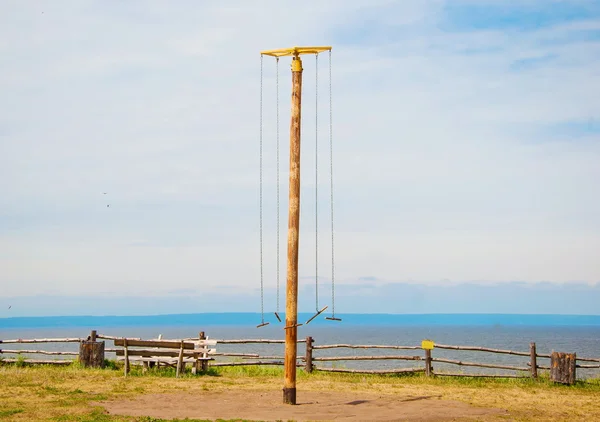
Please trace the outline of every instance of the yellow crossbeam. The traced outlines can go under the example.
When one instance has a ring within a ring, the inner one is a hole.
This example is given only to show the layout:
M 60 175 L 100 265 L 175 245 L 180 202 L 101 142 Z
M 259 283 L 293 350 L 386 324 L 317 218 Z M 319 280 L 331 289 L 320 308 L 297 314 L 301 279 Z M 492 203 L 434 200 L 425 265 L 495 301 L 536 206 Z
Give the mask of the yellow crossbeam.
M 312 46 L 308 47 L 297 47 L 281 49 L 267 50 L 261 51 L 261 55 L 267 55 L 276 57 L 289 56 L 298 56 L 304 54 L 318 54 L 325 51 L 331 51 L 333 47 L 329 46 Z

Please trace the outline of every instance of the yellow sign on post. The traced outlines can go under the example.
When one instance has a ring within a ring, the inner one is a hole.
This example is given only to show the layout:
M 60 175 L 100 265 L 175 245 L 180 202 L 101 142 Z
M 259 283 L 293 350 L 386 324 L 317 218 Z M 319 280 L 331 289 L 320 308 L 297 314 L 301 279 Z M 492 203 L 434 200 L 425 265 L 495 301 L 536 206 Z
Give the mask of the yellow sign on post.
M 427 350 L 433 350 L 434 348 L 434 342 L 431 340 L 422 340 L 422 349 Z

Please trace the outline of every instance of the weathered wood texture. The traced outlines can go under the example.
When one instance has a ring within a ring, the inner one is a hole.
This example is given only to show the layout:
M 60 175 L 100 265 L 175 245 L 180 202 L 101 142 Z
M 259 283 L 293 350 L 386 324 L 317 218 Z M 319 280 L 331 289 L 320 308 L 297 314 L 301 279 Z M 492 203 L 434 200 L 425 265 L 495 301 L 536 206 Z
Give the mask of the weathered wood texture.
M 176 372 L 176 377 L 179 378 L 182 371 L 183 371 L 184 367 L 183 359 L 184 357 L 184 345 L 185 345 L 184 341 L 181 341 L 179 353 L 178 362 Z
M 171 365 L 174 361 L 176 364 L 176 377 L 180 377 L 185 369 L 185 364 L 191 361 L 193 365 L 191 370 L 194 374 L 201 370 L 207 369 L 206 362 L 213 359 L 207 355 L 212 351 L 205 347 L 195 347 L 205 343 L 204 334 L 200 332 L 199 341 L 187 342 L 183 340 L 146 340 L 122 338 L 118 338 L 114 340 L 115 346 L 122 346 L 124 349 L 116 349 L 117 358 L 123 356 L 125 377 L 129 372 L 130 361 L 135 361 L 142 362 L 145 369 L 154 363 L 165 363 Z
M 128 357 L 130 364 L 142 362 L 150 362 L 148 363 L 158 362 L 168 364 L 174 367 L 177 365 L 179 359 L 178 356 L 174 357 L 154 357 L 132 356 Z M 197 360 L 194 358 L 184 357 L 183 360 L 184 363 L 188 363 L 195 364 Z M 125 362 L 125 357 L 117 357 L 116 360 Z M 208 360 L 212 360 L 212 358 L 207 358 Z M 202 357 L 197 359 L 203 359 Z
M 577 361 L 594 362 L 599 362 L 600 364 L 600 358 L 585 358 L 577 357 Z
M 384 345 L 362 345 L 340 344 L 334 344 L 330 345 L 323 345 L 313 346 L 313 350 L 327 349 L 338 348 L 365 349 L 384 349 L 407 350 L 419 350 L 422 348 L 419 346 L 406 346 Z
M 154 356 L 167 357 L 179 357 L 180 353 L 180 350 L 140 349 L 128 349 L 128 355 L 131 356 L 154 357 Z M 192 350 L 194 351 L 184 350 L 183 353 L 184 357 L 188 357 L 199 358 L 203 357 L 203 349 L 199 350 Z M 126 350 L 122 349 L 118 349 L 116 352 L 116 356 L 124 356 Z M 207 357 L 207 359 L 213 359 L 208 357 Z
M 220 344 L 284 344 L 286 340 L 268 339 L 220 339 L 215 341 Z M 304 343 L 306 339 L 297 339 L 297 343 Z
M 461 361 L 442 358 L 432 358 L 432 361 L 436 362 L 452 364 L 463 366 L 477 367 L 490 368 L 511 370 L 520 371 L 529 371 L 529 368 L 512 366 L 505 365 L 491 364 L 487 364 L 471 362 L 465 362 Z
M 548 370 L 552 369 L 551 368 L 550 366 L 542 365 L 537 364 L 537 369 Z M 531 363 L 529 361 L 527 364 L 528 367 L 531 367 Z
M 551 358 L 551 354 L 547 354 L 537 353 L 537 357 L 540 358 L 540 357 L 542 358 L 546 358 L 550 359 Z
M 0 364 L 7 363 L 15 363 L 22 362 L 26 364 L 31 364 L 54 365 L 69 365 L 75 361 L 70 359 L 68 360 L 59 360 L 61 359 L 53 360 L 47 360 L 27 359 L 23 360 L 10 358 L 6 358 L 1 360 L 0 359 Z
M 124 353 L 124 358 L 125 362 L 124 363 L 124 376 L 127 376 L 130 370 L 129 358 L 128 353 L 127 338 L 123 339 Z M 116 340 L 115 341 L 115 345 L 117 345 Z
M 283 403 L 296 405 L 296 393 L 297 317 L 298 275 L 299 232 L 300 212 L 300 198 L 301 116 L 302 71 L 300 57 L 294 57 L 292 67 L 292 97 L 290 131 L 290 161 L 288 217 L 288 243 L 286 293 L 285 332 L 285 353 Z
M 536 345 L 533 341 L 530 344 L 530 360 L 529 364 L 532 378 L 534 378 L 534 379 L 538 377 L 538 373 L 537 371 L 538 367 L 537 362 Z
M 515 355 L 522 356 L 530 356 L 530 352 L 522 352 L 507 350 L 488 348 L 484 347 L 468 346 L 459 346 L 449 345 L 435 344 L 435 348 L 442 349 L 454 350 L 477 351 L 487 352 L 494 353 Z
M 277 359 L 275 360 L 281 359 L 285 359 L 285 356 L 269 355 L 258 355 L 255 357 L 262 359 Z M 305 356 L 297 356 L 296 359 L 299 360 L 305 360 Z M 252 359 L 252 357 L 242 357 L 242 359 Z
M 306 337 L 306 343 L 305 364 L 305 372 L 310 373 L 313 371 L 313 342 L 314 342 L 313 338 L 309 336 L 310 337 Z
M 104 368 L 105 364 L 105 342 L 89 341 L 83 341 L 80 343 L 79 356 L 79 362 L 85 367 L 100 368 Z
M 184 349 L 189 350 L 193 350 L 195 347 L 194 343 L 190 342 L 183 342 L 179 340 L 175 341 L 159 340 L 146 340 L 130 339 L 126 339 L 127 343 L 127 347 L 155 347 L 164 348 L 179 349 L 183 346 Z M 124 347 L 125 345 L 125 339 L 114 339 L 114 345 Z
M 432 365 L 432 361 L 431 350 L 426 348 L 425 353 L 425 373 L 428 377 L 432 376 L 433 370 Z
M 78 356 L 79 354 L 78 352 L 64 351 L 49 351 L 39 350 L 17 349 L 12 350 L 5 349 L 1 349 L 0 354 L 30 354 L 53 355 L 65 355 Z
M 413 356 L 391 355 L 382 355 L 380 356 L 356 356 L 324 357 L 313 357 L 313 361 L 338 361 L 361 360 L 423 360 L 422 356 Z
M 193 369 L 194 369 L 194 373 L 200 370 L 201 371 L 207 371 L 208 369 L 208 352 L 206 349 L 207 339 L 206 335 L 204 331 L 200 331 L 199 334 L 198 338 L 199 342 L 203 342 L 206 351 L 204 352 L 203 353 L 202 358 L 201 360 L 197 360 L 197 362 Z M 216 341 L 215 344 L 216 346 Z
M 252 358 L 256 358 L 260 357 L 260 355 L 255 353 L 218 353 L 214 352 L 216 353 L 211 353 L 211 356 L 216 356 L 233 357 Z
M 522 376 L 511 374 L 472 374 L 450 373 L 441 373 L 435 372 L 434 374 L 435 376 L 458 377 L 482 378 L 525 378 Z
M 574 353 L 553 352 L 551 356 L 551 363 L 550 378 L 553 382 L 572 385 L 576 380 L 576 354 Z
M 0 343 L 9 344 L 16 343 L 14 344 L 27 343 L 66 343 L 64 342 L 78 343 L 85 339 L 81 338 L 46 338 L 44 339 L 14 339 L 0 340 Z
M 124 337 L 112 336 L 100 334 L 97 334 L 97 338 L 101 339 L 112 340 L 122 340 L 126 338 Z M 141 338 L 129 338 L 129 340 L 141 340 Z
M 197 338 L 184 338 L 185 348 L 181 354 L 181 339 L 165 340 L 160 337 L 156 340 L 143 340 L 139 338 L 127 338 L 127 352 L 122 348 L 104 348 L 104 353 L 116 353 L 118 361 L 125 361 L 125 372 L 129 372 L 130 364 L 144 364 L 151 366 L 158 364 L 176 367 L 180 365 L 180 373 L 184 368 L 184 364 L 191 363 L 193 373 L 208 369 L 208 364 L 217 356 L 241 357 L 244 362 L 233 362 L 225 361 L 211 364 L 215 366 L 278 365 L 284 365 L 285 357 L 278 354 L 269 354 L 225 352 L 216 353 L 215 349 L 208 348 L 208 344 L 283 344 L 286 340 L 272 339 L 240 339 L 208 340 L 204 332 L 200 332 Z M 404 360 L 425 360 L 423 370 L 426 374 L 442 376 L 468 376 L 509 378 L 514 376 L 491 374 L 458 374 L 433 372 L 432 362 L 436 362 L 484 368 L 494 368 L 515 371 L 528 371 L 531 378 L 537 378 L 539 370 L 558 371 L 557 367 L 538 364 L 540 358 L 550 359 L 554 355 L 538 353 L 534 342 L 530 343 L 529 351 L 525 352 L 470 346 L 436 345 L 438 349 L 467 350 L 523 356 L 528 356 L 527 368 L 515 366 L 487 363 L 465 362 L 437 357 L 432 357 L 428 363 L 428 352 L 423 356 L 396 356 L 392 355 L 374 356 L 319 356 L 315 351 L 334 348 L 365 349 L 420 350 L 421 346 L 341 344 L 315 345 L 312 337 L 296 340 L 295 344 L 306 343 L 306 353 L 295 357 L 296 367 L 303 367 L 306 372 L 316 371 L 315 362 L 339 361 Z M 12 349 L 0 349 L 0 355 L 32 355 L 79 356 L 81 351 L 46 350 L 10 348 Z M 78 342 L 81 350 L 82 341 L 90 341 L 79 338 L 46 338 L 44 339 L 23 339 L 1 340 L 3 344 L 34 343 L 61 343 Z M 3 358 L 3 363 L 15 363 L 69 365 L 73 360 L 16 359 Z M 574 355 L 575 368 L 588 369 L 600 369 L 600 358 L 578 357 Z M 396 369 L 373 371 L 366 369 L 339 370 L 336 368 L 333 372 L 380 373 L 395 373 Z M 95 337 L 113 339 L 116 345 L 125 345 L 125 338 L 98 334 L 93 331 L 88 339 Z M 565 384 L 570 382 L 569 374 L 556 379 L 566 378 Z M 576 379 L 576 371 L 572 369 L 572 378 Z M 400 373 L 407 370 L 403 368 L 397 368 Z M 567 369 L 564 373 L 568 374 L 571 369 Z M 429 355 L 436 354 L 434 349 Z M 164 345 L 168 348 L 155 347 Z M 521 374 L 513 377 L 520 378 Z M 326 371 L 331 368 L 322 368 Z M 86 358 L 81 358 L 84 363 Z
M 258 361 L 236 362 L 222 362 L 212 363 L 210 367 L 233 366 L 244 366 L 267 365 L 277 365 L 279 366 L 284 365 L 284 361 L 282 360 L 280 361 Z M 301 363 L 298 363 L 294 366 L 298 367 L 305 366 Z
M 377 374 L 388 374 L 409 373 L 413 373 L 424 372 L 424 369 L 420 368 L 404 368 L 400 369 L 380 370 L 374 370 L 352 369 L 333 368 L 321 367 L 316 367 L 316 366 L 312 368 L 318 371 L 329 372 L 352 373 Z

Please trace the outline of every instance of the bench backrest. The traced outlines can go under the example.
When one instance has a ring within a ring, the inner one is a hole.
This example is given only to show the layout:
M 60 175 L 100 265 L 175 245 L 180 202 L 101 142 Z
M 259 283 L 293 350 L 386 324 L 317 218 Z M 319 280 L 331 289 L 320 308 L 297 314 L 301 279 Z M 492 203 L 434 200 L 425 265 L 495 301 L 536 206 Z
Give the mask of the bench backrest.
M 182 345 L 182 341 L 155 340 L 139 340 L 127 339 L 127 347 L 156 347 L 160 348 L 181 349 Z M 192 350 L 195 348 L 195 344 L 191 342 L 183 342 L 183 350 Z M 114 339 L 114 345 L 116 346 L 125 347 L 125 339 Z

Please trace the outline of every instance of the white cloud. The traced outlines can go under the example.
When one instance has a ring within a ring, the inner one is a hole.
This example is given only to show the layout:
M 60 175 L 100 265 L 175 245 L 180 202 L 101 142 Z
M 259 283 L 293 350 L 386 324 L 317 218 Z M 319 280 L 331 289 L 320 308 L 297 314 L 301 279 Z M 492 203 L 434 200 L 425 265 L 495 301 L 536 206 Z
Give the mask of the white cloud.
M 69 294 L 129 289 L 135 291 L 230 285 L 258 286 L 258 95 L 260 50 L 306 44 L 333 44 L 336 235 L 336 267 L 341 280 L 351 280 L 366 274 L 389 280 L 433 281 L 448 278 L 455 280 L 598 281 L 600 269 L 591 253 L 600 246 L 600 205 L 594 181 L 600 179 L 598 133 L 577 140 L 552 134 L 551 128 L 559 123 L 597 118 L 600 105 L 598 42 L 572 39 L 571 32 L 598 28 L 600 21 L 592 19 L 522 33 L 494 31 L 443 32 L 437 24 L 443 17 L 443 2 L 351 1 L 305 2 L 300 10 L 291 2 L 170 2 L 87 3 L 81 2 L 4 2 L 0 16 L 0 91 L 0 281 L 9 286 L 1 295 L 19 295 L 48 289 Z M 301 274 L 310 276 L 314 266 L 314 58 L 305 57 Z M 274 284 L 275 158 L 274 61 L 265 57 L 265 210 L 267 281 Z M 327 55 L 320 57 L 320 211 L 322 275 L 329 273 Z M 287 142 L 289 107 L 289 60 L 280 60 L 282 169 L 281 242 L 284 259 L 287 216 Z M 513 69 L 517 60 L 544 59 L 526 69 Z

